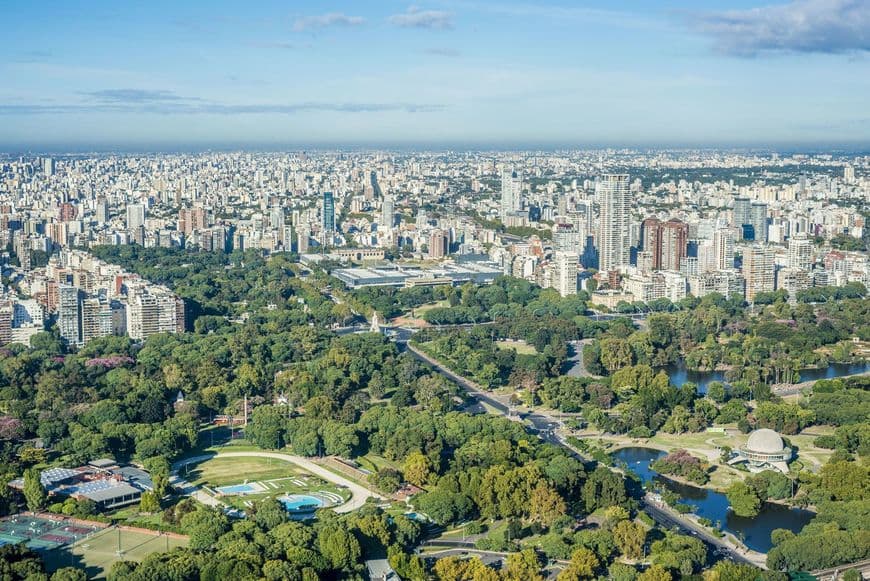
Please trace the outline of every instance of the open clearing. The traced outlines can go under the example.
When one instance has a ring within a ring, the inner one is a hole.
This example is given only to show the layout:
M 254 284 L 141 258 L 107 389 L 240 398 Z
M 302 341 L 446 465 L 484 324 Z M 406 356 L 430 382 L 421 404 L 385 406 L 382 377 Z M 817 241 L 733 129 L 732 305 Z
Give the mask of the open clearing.
M 500 349 L 514 349 L 518 355 L 537 355 L 538 353 L 535 347 L 523 341 L 500 340 L 495 342 L 496 346 Z

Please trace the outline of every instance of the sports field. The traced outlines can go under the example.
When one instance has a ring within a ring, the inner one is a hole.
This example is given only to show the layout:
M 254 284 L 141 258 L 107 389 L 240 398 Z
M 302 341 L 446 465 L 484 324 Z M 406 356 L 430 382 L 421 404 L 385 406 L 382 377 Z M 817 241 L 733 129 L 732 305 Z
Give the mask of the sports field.
M 237 458 L 227 458 L 215 457 L 198 464 L 183 468 L 180 472 L 181 476 L 190 482 L 196 484 L 206 484 L 214 487 L 238 484 L 244 480 L 264 480 L 291 477 L 305 472 L 297 468 L 292 464 L 261 457 Z
M 114 562 L 121 560 L 141 561 L 149 554 L 156 552 L 163 552 L 188 545 L 187 539 L 153 533 L 125 530 L 115 527 L 96 532 L 70 546 L 51 549 L 43 553 L 47 568 L 51 571 L 63 567 L 73 565 L 86 568 L 89 579 L 105 577 Z

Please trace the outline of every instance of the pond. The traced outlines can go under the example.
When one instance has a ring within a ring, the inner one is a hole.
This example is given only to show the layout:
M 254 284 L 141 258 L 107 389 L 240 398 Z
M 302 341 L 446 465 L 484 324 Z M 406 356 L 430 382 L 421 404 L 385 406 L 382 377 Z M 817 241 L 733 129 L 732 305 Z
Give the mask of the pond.
M 724 494 L 711 490 L 678 483 L 662 477 L 650 468 L 650 464 L 658 458 L 665 455 L 665 452 L 648 448 L 632 447 L 621 449 L 611 454 L 618 464 L 624 463 L 628 468 L 639 476 L 644 483 L 654 481 L 679 495 L 683 503 L 692 506 L 692 513 L 721 524 L 721 528 L 737 536 L 751 549 L 765 553 L 772 547 L 770 535 L 773 530 L 779 528 L 798 532 L 815 516 L 812 512 L 771 503 L 765 503 L 760 514 L 753 518 L 737 517 L 729 508 L 729 504 Z
M 725 382 L 725 371 L 698 371 L 687 369 L 682 361 L 662 368 L 668 375 L 672 384 L 679 387 L 688 382 L 696 383 L 699 392 L 706 393 L 707 385 L 714 381 Z M 827 379 L 870 372 L 870 361 L 855 364 L 833 363 L 826 368 L 800 369 L 800 382 Z

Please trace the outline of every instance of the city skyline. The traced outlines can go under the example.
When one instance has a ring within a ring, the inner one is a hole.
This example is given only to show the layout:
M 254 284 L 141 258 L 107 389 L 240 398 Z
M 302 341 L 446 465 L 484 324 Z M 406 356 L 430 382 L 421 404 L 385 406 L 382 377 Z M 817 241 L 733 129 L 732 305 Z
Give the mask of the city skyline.
M 870 88 L 867 29 L 870 24 L 870 4 L 856 0 L 751 1 L 706 3 L 702 9 L 684 0 L 662 2 L 572 3 L 432 2 L 416 6 L 400 1 L 361 7 L 351 2 L 241 5 L 233 2 L 174 4 L 159 2 L 121 8 L 107 3 L 16 4 L 6 9 L 7 41 L 0 51 L 6 81 L 0 91 L 0 150 L 61 149 L 176 149 L 351 145 L 536 146 L 766 146 L 867 148 L 869 121 L 864 97 Z

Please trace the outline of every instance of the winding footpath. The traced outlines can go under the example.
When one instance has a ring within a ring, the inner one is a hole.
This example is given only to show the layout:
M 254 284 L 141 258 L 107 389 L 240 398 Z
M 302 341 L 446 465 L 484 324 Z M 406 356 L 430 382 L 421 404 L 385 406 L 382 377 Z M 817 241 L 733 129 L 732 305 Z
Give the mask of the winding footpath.
M 351 498 L 346 502 L 332 509 L 339 513 L 347 513 L 361 508 L 369 497 L 384 500 L 383 496 L 379 495 L 356 483 L 327 469 L 308 458 L 275 452 L 247 451 L 240 451 L 234 452 L 229 451 L 201 455 L 180 460 L 173 464 L 172 471 L 171 484 L 183 494 L 190 496 L 206 505 L 226 507 L 225 503 L 204 491 L 201 487 L 192 484 L 186 481 L 178 475 L 179 470 L 187 465 L 200 463 L 213 458 L 255 457 L 272 459 L 293 464 L 327 481 L 345 488 L 351 493 Z

